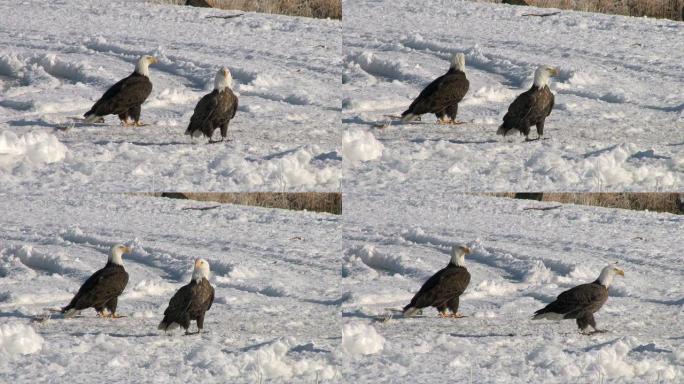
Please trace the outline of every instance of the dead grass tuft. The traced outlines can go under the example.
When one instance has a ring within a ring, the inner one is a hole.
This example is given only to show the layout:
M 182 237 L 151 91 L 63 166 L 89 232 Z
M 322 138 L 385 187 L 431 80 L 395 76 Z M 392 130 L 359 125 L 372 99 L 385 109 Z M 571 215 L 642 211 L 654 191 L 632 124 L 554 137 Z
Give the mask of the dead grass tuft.
M 645 210 L 678 214 L 684 214 L 684 194 L 674 193 L 602 193 L 514 193 L 493 193 L 488 195 L 512 198 L 520 198 L 543 201 L 551 201 L 566 204 L 574 204 L 634 210 Z
M 226 204 L 233 204 L 272 208 L 295 210 L 302 210 L 318 212 L 323 212 L 340 215 L 342 212 L 342 193 L 311 192 L 291 193 L 265 192 L 222 193 L 200 192 L 165 192 L 163 193 L 146 193 L 145 195 L 201 201 L 208 201 Z
M 580 11 L 622 15 L 639 17 L 646 16 L 656 18 L 665 18 L 675 20 L 682 20 L 684 16 L 684 0 L 525 0 L 528 5 L 545 8 L 554 8 Z M 487 2 L 503 2 L 500 0 L 483 0 Z
M 317 18 L 321 18 L 342 19 L 342 5 L 341 0 L 204 0 L 210 5 L 215 8 L 229 10 L 239 10 L 253 12 L 258 12 Z M 187 0 L 156 0 L 155 2 L 168 4 L 185 5 Z

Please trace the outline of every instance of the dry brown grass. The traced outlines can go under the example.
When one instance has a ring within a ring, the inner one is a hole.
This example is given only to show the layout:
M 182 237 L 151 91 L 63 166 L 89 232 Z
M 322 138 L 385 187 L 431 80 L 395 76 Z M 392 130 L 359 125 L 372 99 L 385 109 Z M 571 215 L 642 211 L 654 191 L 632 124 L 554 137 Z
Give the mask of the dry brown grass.
M 342 7 L 341 0 L 205 0 L 215 8 L 230 10 L 237 10 L 278 14 L 318 18 L 342 19 Z M 156 2 L 184 5 L 187 0 L 156 0 Z
M 540 197 L 535 195 L 541 195 L 541 201 L 551 201 L 566 204 L 572 204 L 585 205 L 634 210 L 646 210 L 660 212 L 666 212 L 678 214 L 684 214 L 684 203 L 680 199 L 684 194 L 674 193 L 567 193 L 541 193 L 533 195 L 529 193 L 522 197 L 520 193 L 494 193 L 490 195 L 512 198 L 528 198 L 536 200 Z
M 531 6 L 574 10 L 581 11 L 623 15 L 640 17 L 645 16 L 657 18 L 666 18 L 674 20 L 681 20 L 684 16 L 684 0 L 524 0 Z M 501 0 L 495 0 L 487 2 L 501 2 Z
M 204 192 L 200 193 L 192 192 L 166 192 L 164 193 L 153 193 L 145 194 L 161 197 L 195 200 L 198 201 L 208 201 L 226 204 L 233 204 L 272 208 L 295 210 L 304 210 L 318 212 L 325 212 L 340 215 L 342 212 L 342 193 L 311 192 L 291 193 L 263 192 L 225 193 L 214 193 Z

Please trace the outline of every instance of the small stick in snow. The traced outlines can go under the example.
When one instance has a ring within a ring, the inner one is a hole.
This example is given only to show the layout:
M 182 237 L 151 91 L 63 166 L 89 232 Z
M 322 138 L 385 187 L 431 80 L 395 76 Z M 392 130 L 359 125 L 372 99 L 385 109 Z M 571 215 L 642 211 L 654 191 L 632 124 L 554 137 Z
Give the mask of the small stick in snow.
M 214 209 L 220 207 L 220 205 L 214 205 L 216 206 L 202 207 L 184 207 L 180 209 L 183 210 L 203 210 L 201 211 Z
M 214 18 L 229 19 L 239 17 L 244 15 L 244 13 L 240 14 L 224 15 L 211 15 L 204 17 L 207 18 Z
M 556 205 L 558 206 L 542 207 L 524 207 L 523 210 L 541 210 L 543 211 L 550 210 L 559 208 L 563 205 Z
M 560 14 L 560 11 L 556 11 L 558 12 L 542 13 L 528 13 L 522 14 L 523 17 L 528 16 L 544 17 L 549 16 Z

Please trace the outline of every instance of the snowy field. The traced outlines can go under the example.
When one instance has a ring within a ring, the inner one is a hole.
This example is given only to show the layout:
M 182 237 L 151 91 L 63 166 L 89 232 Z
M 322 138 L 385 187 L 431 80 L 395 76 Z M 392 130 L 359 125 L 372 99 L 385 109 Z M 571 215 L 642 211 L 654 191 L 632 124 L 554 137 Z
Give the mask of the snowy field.
M 345 178 L 345 185 L 366 187 L 381 179 L 388 183 L 438 184 L 463 190 L 675 190 L 684 187 L 684 24 L 680 22 L 567 11 L 548 17 L 524 17 L 523 13 L 547 13 L 555 10 L 457 1 L 409 0 L 376 1 L 346 0 L 344 6 L 343 121 L 348 132 L 344 146 L 365 146 L 370 152 L 347 150 L 353 171 Z M 467 123 L 456 126 L 435 125 L 435 116 L 423 115 L 423 123 L 376 129 L 373 124 L 388 121 L 383 115 L 400 115 L 427 84 L 447 71 L 453 52 L 464 52 L 470 89 L 459 108 L 458 119 Z M 495 134 L 512 99 L 530 87 L 534 70 L 542 64 L 560 67 L 560 76 L 551 80 L 551 89 L 556 96 L 556 106 L 546 122 L 544 142 L 523 143 L 523 136 L 502 137 Z M 360 137 L 369 131 L 374 137 Z
M 335 281 L 339 280 L 340 230 L 339 216 L 226 205 L 211 210 L 183 210 L 189 207 L 208 207 L 216 204 L 158 198 L 115 195 L 85 195 L 74 198 L 0 196 L 1 223 L 0 240 L 0 382 L 59 382 L 82 383 L 172 382 L 195 383 L 234 382 L 328 382 L 339 377 L 337 358 L 340 341 L 339 291 Z M 66 320 L 56 316 L 44 323 L 31 322 L 32 317 L 45 313 L 44 308 L 64 306 L 87 277 L 105 264 L 109 246 L 119 242 L 135 246 L 133 254 L 122 259 L 131 278 L 116 311 L 129 317 L 113 320 L 96 318 L 94 309 L 82 311 L 83 317 Z M 203 335 L 182 336 L 181 330 L 167 336 L 156 329 L 172 293 L 190 280 L 193 260 L 202 257 L 210 262 L 216 298 L 206 317 Z
M 4 191 L 45 190 L 95 191 L 168 190 L 338 190 L 341 176 L 340 131 L 341 22 L 337 21 L 248 13 L 236 18 L 209 18 L 238 12 L 153 4 L 140 1 L 32 1 L 0 2 L 0 179 Z M 144 54 L 156 55 L 160 62 L 149 69 L 154 91 L 142 107 L 142 121 L 150 125 L 139 128 L 121 128 L 117 116 L 107 116 L 105 125 L 85 126 L 73 123 L 72 117 L 81 117 L 110 85 L 131 73 L 138 58 Z M 232 142 L 208 145 L 203 137 L 194 146 L 184 133 L 198 98 L 211 91 L 216 71 L 225 65 L 233 74 L 233 89 L 239 97 L 239 110 L 229 129 Z
M 368 196 L 349 192 L 345 195 L 343 288 L 346 299 L 343 305 L 343 345 L 348 354 L 343 362 L 342 373 L 348 382 L 377 382 L 380 377 L 391 378 L 392 382 L 424 382 L 523 383 L 604 383 L 608 382 L 651 383 L 676 383 L 684 379 L 684 318 L 683 243 L 681 239 L 684 216 L 570 205 L 546 211 L 525 209 L 531 207 L 550 207 L 558 204 L 446 193 L 433 195 L 428 201 L 418 194 Z M 460 319 L 441 319 L 434 308 L 423 310 L 426 317 L 376 322 L 372 316 L 406 305 L 425 280 L 447 264 L 452 244 L 468 245 L 474 252 L 464 260 L 472 276 L 470 284 L 461 299 L 459 311 L 468 317 Z M 530 321 L 531 315 L 565 290 L 579 284 L 594 281 L 603 267 L 617 261 L 626 274 L 616 279 L 610 289 L 610 298 L 596 316 L 598 326 L 610 332 L 591 336 L 579 335 L 575 322 Z

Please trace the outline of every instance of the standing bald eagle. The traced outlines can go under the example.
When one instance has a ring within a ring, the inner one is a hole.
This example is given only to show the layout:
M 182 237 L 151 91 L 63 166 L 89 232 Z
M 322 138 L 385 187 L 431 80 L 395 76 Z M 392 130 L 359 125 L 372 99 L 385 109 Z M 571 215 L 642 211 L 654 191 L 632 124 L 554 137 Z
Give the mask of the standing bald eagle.
M 596 329 L 596 323 L 593 314 L 599 310 L 608 299 L 608 289 L 615 275 L 619 275 L 624 277 L 624 271 L 616 267 L 609 265 L 603 269 L 597 280 L 588 284 L 583 284 L 561 293 L 554 302 L 550 303 L 546 307 L 535 312 L 532 320 L 545 319 L 555 320 L 568 319 L 575 319 L 579 329 L 582 333 L 589 334 L 603 331 Z M 595 331 L 589 333 L 585 332 L 590 325 Z
M 407 122 L 412 120 L 418 116 L 427 113 L 435 113 L 438 119 L 438 124 L 443 124 L 456 123 L 456 117 L 458 110 L 458 104 L 466 94 L 469 88 L 469 83 L 464 72 L 465 68 L 465 57 L 463 53 L 455 53 L 451 59 L 451 64 L 447 73 L 437 78 L 426 87 L 412 103 L 407 110 L 402 113 L 402 120 Z
M 451 317 L 458 318 L 463 316 L 458 313 L 459 301 L 459 297 L 466 289 L 470 281 L 470 275 L 465 267 L 464 260 L 465 256 L 470 253 L 470 249 L 463 246 L 454 246 L 451 251 L 451 259 L 448 265 L 427 280 L 416 294 L 408 305 L 404 307 L 403 311 L 406 316 L 410 316 L 419 310 L 426 307 L 437 307 L 440 317 Z M 451 315 L 447 314 L 447 309 L 451 311 Z
M 554 105 L 554 96 L 548 86 L 550 78 L 559 74 L 558 69 L 543 65 L 535 71 L 534 82 L 531 88 L 517 97 L 509 107 L 503 119 L 503 123 L 498 129 L 497 134 L 505 136 L 516 130 L 525 135 L 526 141 L 530 141 L 529 136 L 531 126 L 536 125 L 538 135 L 537 139 L 541 139 L 543 135 L 543 130 L 546 117 L 551 113 Z
M 118 318 L 116 311 L 118 298 L 124 290 L 128 282 L 129 276 L 125 270 L 122 263 L 122 255 L 126 253 L 130 254 L 132 248 L 121 245 L 115 245 L 110 248 L 110 253 L 107 264 L 88 278 L 68 305 L 61 310 L 65 317 L 72 317 L 78 312 L 87 308 L 94 308 L 97 312 L 99 317 L 105 317 Z M 105 308 L 109 310 L 109 314 L 104 313 Z
M 212 92 L 202 97 L 196 106 L 185 134 L 194 137 L 202 134 L 209 138 L 210 143 L 223 141 L 226 137 L 229 123 L 236 113 L 238 105 L 238 98 L 230 88 L 232 77 L 228 69 L 224 68 L 219 70 L 215 78 L 215 86 Z M 215 129 L 220 127 L 221 131 L 221 141 L 211 141 Z
M 199 259 L 195 261 L 192 279 L 190 283 L 180 288 L 171 299 L 167 308 L 164 313 L 164 317 L 157 329 L 166 331 L 174 329 L 180 326 L 184 328 L 186 334 L 189 334 L 188 329 L 192 320 L 197 321 L 198 333 L 202 332 L 205 313 L 210 309 L 214 299 L 214 289 L 208 281 L 210 271 L 208 262 L 202 259 Z
M 89 111 L 84 114 L 86 124 L 103 121 L 102 117 L 106 115 L 117 114 L 123 126 L 135 125 L 136 126 L 141 126 L 140 120 L 141 106 L 150 94 L 152 90 L 152 84 L 149 78 L 149 65 L 157 63 L 157 58 L 152 56 L 144 56 L 140 58 L 136 65 L 134 72 L 130 75 L 111 86 Z M 133 123 L 128 122 L 129 117 L 133 118 Z

